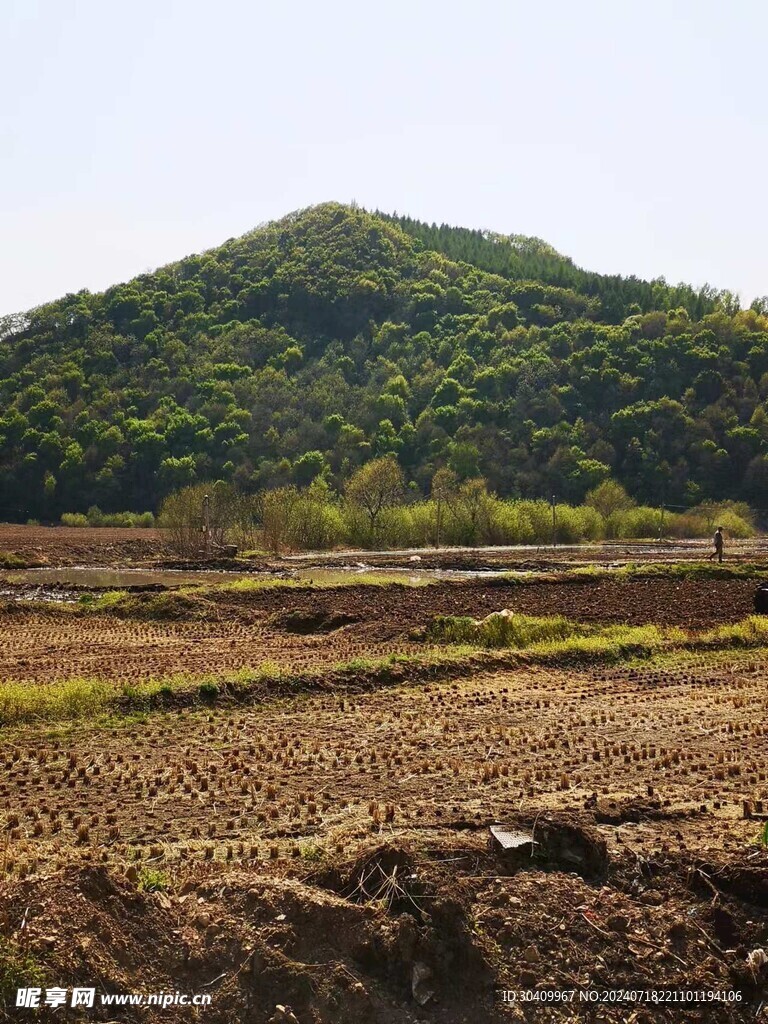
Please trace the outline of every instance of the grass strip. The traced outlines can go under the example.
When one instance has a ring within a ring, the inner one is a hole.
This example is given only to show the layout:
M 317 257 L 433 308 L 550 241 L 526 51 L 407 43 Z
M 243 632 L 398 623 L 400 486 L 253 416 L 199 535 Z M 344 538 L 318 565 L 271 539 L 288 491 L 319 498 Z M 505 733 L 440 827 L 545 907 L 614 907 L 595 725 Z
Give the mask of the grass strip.
M 730 565 L 701 561 L 689 562 L 629 563 L 613 568 L 596 565 L 578 567 L 566 571 L 566 575 L 579 579 L 593 580 L 612 579 L 664 579 L 697 581 L 718 580 L 755 580 L 768 579 L 768 563 L 737 563 Z
M 101 679 L 76 678 L 45 684 L 12 681 L 0 682 L 0 728 L 39 722 L 69 721 L 193 706 L 213 706 L 221 702 L 250 703 L 314 692 L 363 692 L 389 685 L 433 681 L 498 669 L 542 665 L 562 668 L 587 664 L 614 664 L 636 659 L 662 659 L 676 652 L 716 652 L 768 646 L 768 617 L 750 616 L 740 622 L 692 636 L 679 629 L 663 629 L 654 625 L 594 627 L 556 617 L 549 620 L 522 616 L 509 617 L 520 620 L 506 637 L 513 642 L 499 644 L 499 624 L 486 625 L 485 642 L 482 631 L 472 636 L 467 631 L 466 621 L 482 628 L 483 622 L 440 616 L 436 628 L 451 638 L 418 654 L 396 654 L 370 659 L 360 658 L 315 670 L 296 672 L 271 662 L 230 674 L 178 675 L 120 685 Z M 434 632 L 425 639 L 435 640 Z

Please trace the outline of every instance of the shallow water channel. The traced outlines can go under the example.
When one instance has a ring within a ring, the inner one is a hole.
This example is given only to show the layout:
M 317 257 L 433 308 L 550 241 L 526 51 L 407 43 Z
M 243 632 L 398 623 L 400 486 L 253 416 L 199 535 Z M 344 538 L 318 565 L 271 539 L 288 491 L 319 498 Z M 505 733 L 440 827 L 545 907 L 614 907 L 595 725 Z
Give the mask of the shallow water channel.
M 284 578 L 325 586 L 353 582 L 399 583 L 414 586 L 421 586 L 438 580 L 492 577 L 498 575 L 500 569 L 461 570 L 396 567 L 381 568 L 364 564 L 337 567 L 297 566 L 289 568 L 283 576 L 271 573 L 222 570 L 188 570 L 75 566 L 49 567 L 0 572 L 0 598 L 21 600 L 76 601 L 82 591 L 117 590 L 158 586 L 170 588 L 222 584 L 243 580 L 261 580 L 266 582 Z

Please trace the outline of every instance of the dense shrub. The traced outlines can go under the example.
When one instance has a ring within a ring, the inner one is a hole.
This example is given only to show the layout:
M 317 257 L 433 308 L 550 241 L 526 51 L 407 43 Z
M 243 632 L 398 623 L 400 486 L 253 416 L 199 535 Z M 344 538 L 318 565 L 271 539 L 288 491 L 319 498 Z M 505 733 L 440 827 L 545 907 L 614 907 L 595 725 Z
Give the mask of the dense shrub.
M 155 518 L 153 512 L 136 513 L 130 512 L 104 513 L 96 506 L 91 506 L 86 514 L 78 513 L 63 513 L 60 520 L 63 525 L 73 527 L 111 527 L 134 528 L 152 528 L 155 524 Z

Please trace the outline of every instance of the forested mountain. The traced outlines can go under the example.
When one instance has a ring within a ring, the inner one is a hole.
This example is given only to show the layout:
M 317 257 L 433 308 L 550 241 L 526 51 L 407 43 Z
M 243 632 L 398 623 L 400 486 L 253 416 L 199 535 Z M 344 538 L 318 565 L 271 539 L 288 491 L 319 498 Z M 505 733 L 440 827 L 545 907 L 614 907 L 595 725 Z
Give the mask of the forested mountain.
M 84 290 L 0 323 L 0 516 L 55 518 L 64 510 L 154 508 L 167 492 L 187 482 L 223 478 L 250 490 L 290 482 L 304 485 L 321 473 L 338 489 L 354 468 L 378 454 L 395 453 L 416 494 L 427 492 L 435 469 L 448 464 L 461 477 L 482 475 L 499 494 L 578 501 L 595 484 L 613 475 L 640 501 L 685 504 L 728 497 L 768 505 L 768 319 L 760 306 L 740 312 L 731 294 L 587 273 L 540 240 L 433 226 L 325 203 L 95 295 Z
M 506 236 L 491 232 L 459 228 L 446 225 L 430 225 L 397 215 L 391 218 L 429 249 L 443 253 L 453 260 L 470 263 L 492 273 L 516 280 L 530 280 L 572 289 L 585 295 L 599 299 L 600 321 L 620 324 L 627 316 L 643 312 L 684 308 L 692 319 L 697 320 L 718 308 L 733 312 L 739 309 L 735 297 L 727 291 L 717 291 L 707 286 L 698 291 L 685 284 L 670 286 L 662 279 L 649 282 L 634 277 L 624 278 L 617 275 L 603 275 L 584 271 L 541 239 L 520 235 Z

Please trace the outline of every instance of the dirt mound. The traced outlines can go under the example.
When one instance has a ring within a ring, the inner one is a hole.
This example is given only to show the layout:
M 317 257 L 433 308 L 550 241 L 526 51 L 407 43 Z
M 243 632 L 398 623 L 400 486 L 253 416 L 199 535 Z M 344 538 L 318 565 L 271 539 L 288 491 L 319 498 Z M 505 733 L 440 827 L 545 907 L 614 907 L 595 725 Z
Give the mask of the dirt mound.
M 317 633 L 328 633 L 359 621 L 359 616 L 346 612 L 331 610 L 324 608 L 318 608 L 314 610 L 296 610 L 278 613 L 270 618 L 270 624 L 291 633 L 306 635 Z
M 422 921 L 424 913 L 424 901 L 434 895 L 432 889 L 419 874 L 412 853 L 406 848 L 392 844 L 382 844 L 364 850 L 347 863 L 336 865 L 329 871 L 315 876 L 315 882 L 336 892 L 348 900 L 359 903 L 379 903 L 392 913 L 408 913 Z
M 585 800 L 585 807 L 593 809 L 596 822 L 601 824 L 616 825 L 628 823 L 637 824 L 645 820 L 654 820 L 669 816 L 662 806 L 662 802 L 659 798 L 647 797 L 636 797 L 620 799 L 598 798 L 596 793 Z
M 171 621 L 175 620 L 184 621 L 199 619 L 216 619 L 216 603 L 198 596 L 187 595 L 170 590 L 161 589 L 160 591 L 152 590 L 130 593 L 110 606 L 109 610 L 115 617 L 148 621 L 162 620 Z
M 428 923 L 418 926 L 412 916 L 389 913 L 377 902 L 358 903 L 294 879 L 260 879 L 240 873 L 185 887 L 183 894 L 147 893 L 95 866 L 5 886 L 0 896 L 0 941 L 22 951 L 31 979 L 13 978 L 13 989 L 0 993 L 0 1019 L 11 1019 L 16 984 L 97 987 L 97 1002 L 102 993 L 182 992 L 211 994 L 211 1005 L 205 1008 L 205 1020 L 217 1024 L 245 1020 L 266 1023 L 282 1005 L 300 1021 L 316 1024 L 411 1024 L 416 1007 L 430 1005 L 431 1019 L 449 1024 L 472 1020 L 472 1007 L 481 1007 L 481 1020 L 495 1020 L 491 977 L 473 937 L 471 926 L 460 904 L 443 898 L 431 908 Z M 190 1020 L 189 1008 L 169 1007 L 163 1011 L 163 1021 Z M 93 1020 L 114 1020 L 115 1011 L 96 1004 Z M 120 1020 L 146 1020 L 145 1011 L 121 1009 Z M 48 1019 L 74 1019 L 65 1008 Z
M 571 814 L 546 812 L 537 814 L 531 821 L 529 816 L 513 821 L 507 830 L 494 828 L 489 845 L 491 850 L 505 869 L 513 871 L 529 868 L 575 872 L 589 879 L 604 876 L 610 866 L 606 841 L 590 821 Z
M 4 885 L 0 894 L 0 934 L 8 947 L 23 951 L 27 970 L 14 980 L 13 991 L 2 991 L 7 1020 L 12 1018 L 16 984 L 38 984 L 63 987 L 96 986 L 100 992 L 117 993 L 176 991 L 198 992 L 204 979 L 193 969 L 188 943 L 176 941 L 177 918 L 168 901 L 141 892 L 99 867 L 69 870 L 61 874 Z M 63 1010 L 48 1019 L 70 1019 Z M 95 1019 L 107 1020 L 112 1016 L 96 1013 Z M 179 1020 L 171 1010 L 167 1020 Z M 44 1009 L 36 1019 L 46 1019 Z M 199 947 L 199 939 L 190 937 Z
M 741 900 L 759 907 L 768 908 L 768 851 L 764 848 L 739 861 L 718 865 L 705 864 L 699 868 L 711 885 L 717 890 L 736 896 Z
M 548 866 L 500 874 L 481 834 L 432 831 L 382 842 L 365 841 L 347 860 L 307 872 L 305 864 L 270 875 L 267 861 L 249 870 L 199 867 L 177 890 L 150 893 L 136 888 L 146 870 L 128 869 L 133 882 L 102 867 L 88 866 L 2 884 L 0 899 L 0 1019 L 15 1020 L 11 999 L 18 984 L 97 987 L 97 994 L 171 992 L 211 995 L 203 1017 L 212 1024 L 246 1021 L 310 1024 L 411 1024 L 418 1019 L 443 1024 L 544 1020 L 539 1003 L 504 1004 L 499 989 L 601 990 L 670 988 L 738 992 L 739 1000 L 700 1005 L 606 1006 L 581 1007 L 577 1020 L 734 1024 L 753 1017 L 768 992 L 768 967 L 749 955 L 766 944 L 768 925 L 760 887 L 768 872 L 768 853 L 701 866 L 681 856 L 661 854 L 650 874 L 630 849 L 615 855 L 600 879 Z M 536 836 L 562 852 L 582 843 L 582 862 L 597 843 L 591 828 L 572 816 L 537 816 Z M 147 1021 L 146 1010 L 96 1006 L 92 1020 Z M 168 1007 L 161 1018 L 174 1024 L 192 1019 L 189 1008 Z M 74 1020 L 66 1010 L 35 1019 Z

